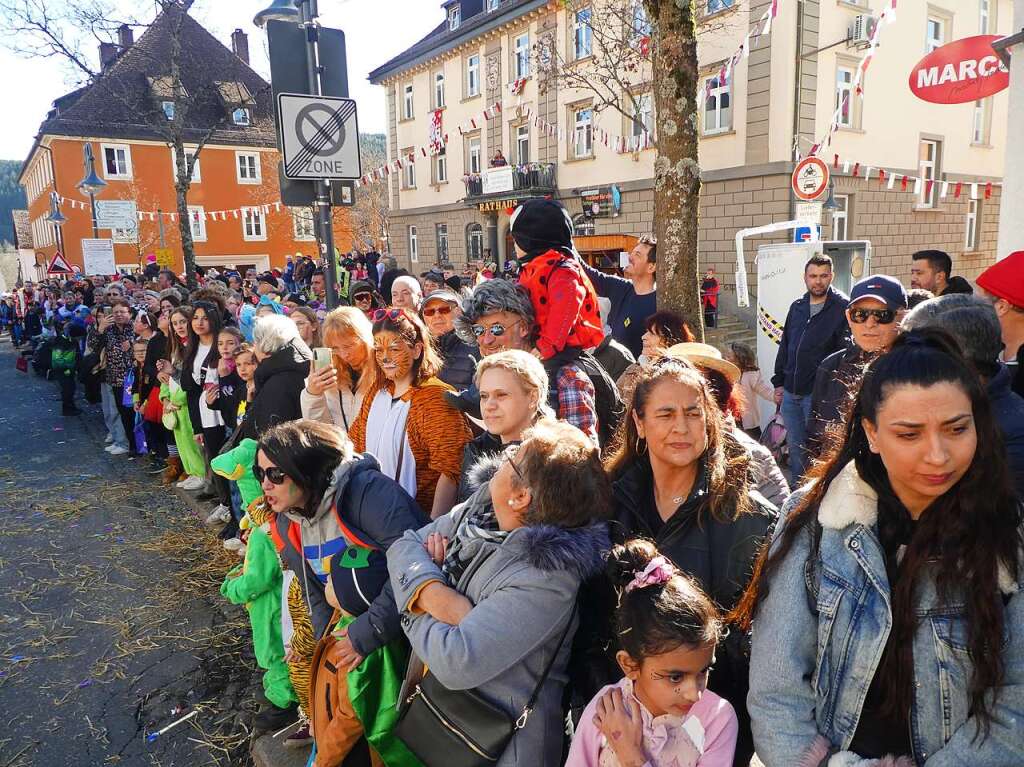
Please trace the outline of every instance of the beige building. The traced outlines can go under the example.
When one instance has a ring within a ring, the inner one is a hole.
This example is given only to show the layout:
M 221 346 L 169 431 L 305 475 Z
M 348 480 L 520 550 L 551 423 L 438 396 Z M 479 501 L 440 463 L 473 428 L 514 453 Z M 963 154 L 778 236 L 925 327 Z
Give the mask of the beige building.
M 531 53 L 550 40 L 573 66 L 586 67 L 597 51 L 587 23 L 599 24 L 605 1 L 632 4 L 635 0 L 570 0 L 447 0 L 438 18 L 444 20 L 418 43 L 371 73 L 370 80 L 384 87 L 389 119 L 388 160 L 403 159 L 403 169 L 391 175 L 391 250 L 401 264 L 417 272 L 446 259 L 457 267 L 470 259 L 507 256 L 508 208 L 526 197 L 551 194 L 561 199 L 575 216 L 579 250 L 589 256 L 614 255 L 653 227 L 654 141 L 645 149 L 644 130 L 653 127 L 650 73 L 641 69 L 630 84 L 642 108 L 632 122 L 611 109 L 596 110 L 592 91 L 562 87 L 544 76 Z M 824 239 L 872 241 L 874 269 L 909 278 L 909 253 L 927 246 L 949 251 L 959 272 L 972 279 L 995 255 L 1007 107 L 1005 92 L 976 103 L 952 106 L 927 104 L 911 94 L 907 81 L 914 65 L 929 51 L 951 41 L 983 33 L 1008 34 L 1013 28 L 1011 0 L 917 0 L 900 3 L 895 22 L 882 24 L 881 41 L 864 81 L 864 97 L 850 97 L 830 146 L 819 153 L 831 164 L 835 154 L 842 158 L 834 174 L 837 211 L 822 220 Z M 710 95 L 699 116 L 703 186 L 700 251 L 703 263 L 719 269 L 729 302 L 735 263 L 734 238 L 737 230 L 789 219 L 793 211 L 790 183 L 795 145 L 805 155 L 828 128 L 840 99 L 852 88 L 857 65 L 866 52 L 872 20 L 891 0 L 782 0 L 769 36 L 759 38 L 723 86 L 716 73 L 759 22 L 772 0 L 699 0 L 705 14 L 700 39 L 700 65 Z M 867 167 L 931 179 L 930 196 L 883 183 L 862 178 Z M 943 198 L 941 181 L 996 181 L 991 199 L 954 198 L 951 185 Z M 448 141 L 443 154 L 423 156 L 438 109 Z M 496 174 L 488 166 L 499 150 L 512 168 Z M 498 101 L 503 109 L 486 120 L 480 115 Z

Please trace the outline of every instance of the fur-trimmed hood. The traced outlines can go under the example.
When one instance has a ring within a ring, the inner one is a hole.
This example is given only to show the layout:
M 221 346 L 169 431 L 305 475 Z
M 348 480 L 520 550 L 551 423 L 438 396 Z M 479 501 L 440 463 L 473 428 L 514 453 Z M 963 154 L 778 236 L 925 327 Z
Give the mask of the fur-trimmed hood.
M 521 546 L 530 565 L 542 571 L 572 571 L 581 579 L 586 580 L 601 571 L 611 546 L 607 522 L 594 522 L 586 526 L 575 528 L 565 528 L 552 525 L 531 525 L 513 531 L 506 544 Z

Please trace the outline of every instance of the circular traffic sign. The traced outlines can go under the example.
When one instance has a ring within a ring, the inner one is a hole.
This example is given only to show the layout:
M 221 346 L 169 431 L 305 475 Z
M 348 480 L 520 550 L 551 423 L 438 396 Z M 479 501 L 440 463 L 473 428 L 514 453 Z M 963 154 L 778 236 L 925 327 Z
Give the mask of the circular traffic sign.
M 826 163 L 816 156 L 810 156 L 800 161 L 793 172 L 791 182 L 793 192 L 798 199 L 808 201 L 815 200 L 823 194 L 829 186 L 830 172 Z
M 338 112 L 323 104 L 313 102 L 299 110 L 295 118 L 295 131 L 305 150 L 316 156 L 331 157 L 344 145 L 346 136 L 345 125 Z

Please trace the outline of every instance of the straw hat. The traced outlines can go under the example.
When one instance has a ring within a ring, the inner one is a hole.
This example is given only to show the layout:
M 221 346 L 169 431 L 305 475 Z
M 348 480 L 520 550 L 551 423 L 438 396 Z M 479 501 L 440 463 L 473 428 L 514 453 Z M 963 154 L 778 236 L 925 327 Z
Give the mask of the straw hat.
M 664 352 L 667 356 L 687 360 L 695 365 L 712 369 L 721 373 L 733 384 L 737 383 L 741 376 L 741 371 L 736 365 L 724 359 L 720 351 L 712 345 L 694 342 L 675 344 Z

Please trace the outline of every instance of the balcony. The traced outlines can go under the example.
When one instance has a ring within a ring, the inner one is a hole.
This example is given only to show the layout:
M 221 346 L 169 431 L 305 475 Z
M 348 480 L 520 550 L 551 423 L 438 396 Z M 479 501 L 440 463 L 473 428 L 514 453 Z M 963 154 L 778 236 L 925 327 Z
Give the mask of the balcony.
M 556 165 L 552 163 L 531 163 L 521 166 L 511 165 L 487 169 L 483 173 L 464 176 L 463 181 L 467 190 L 464 202 L 469 206 L 476 207 L 482 212 L 493 212 L 513 207 L 523 200 L 530 198 L 554 194 L 557 188 L 556 179 Z

